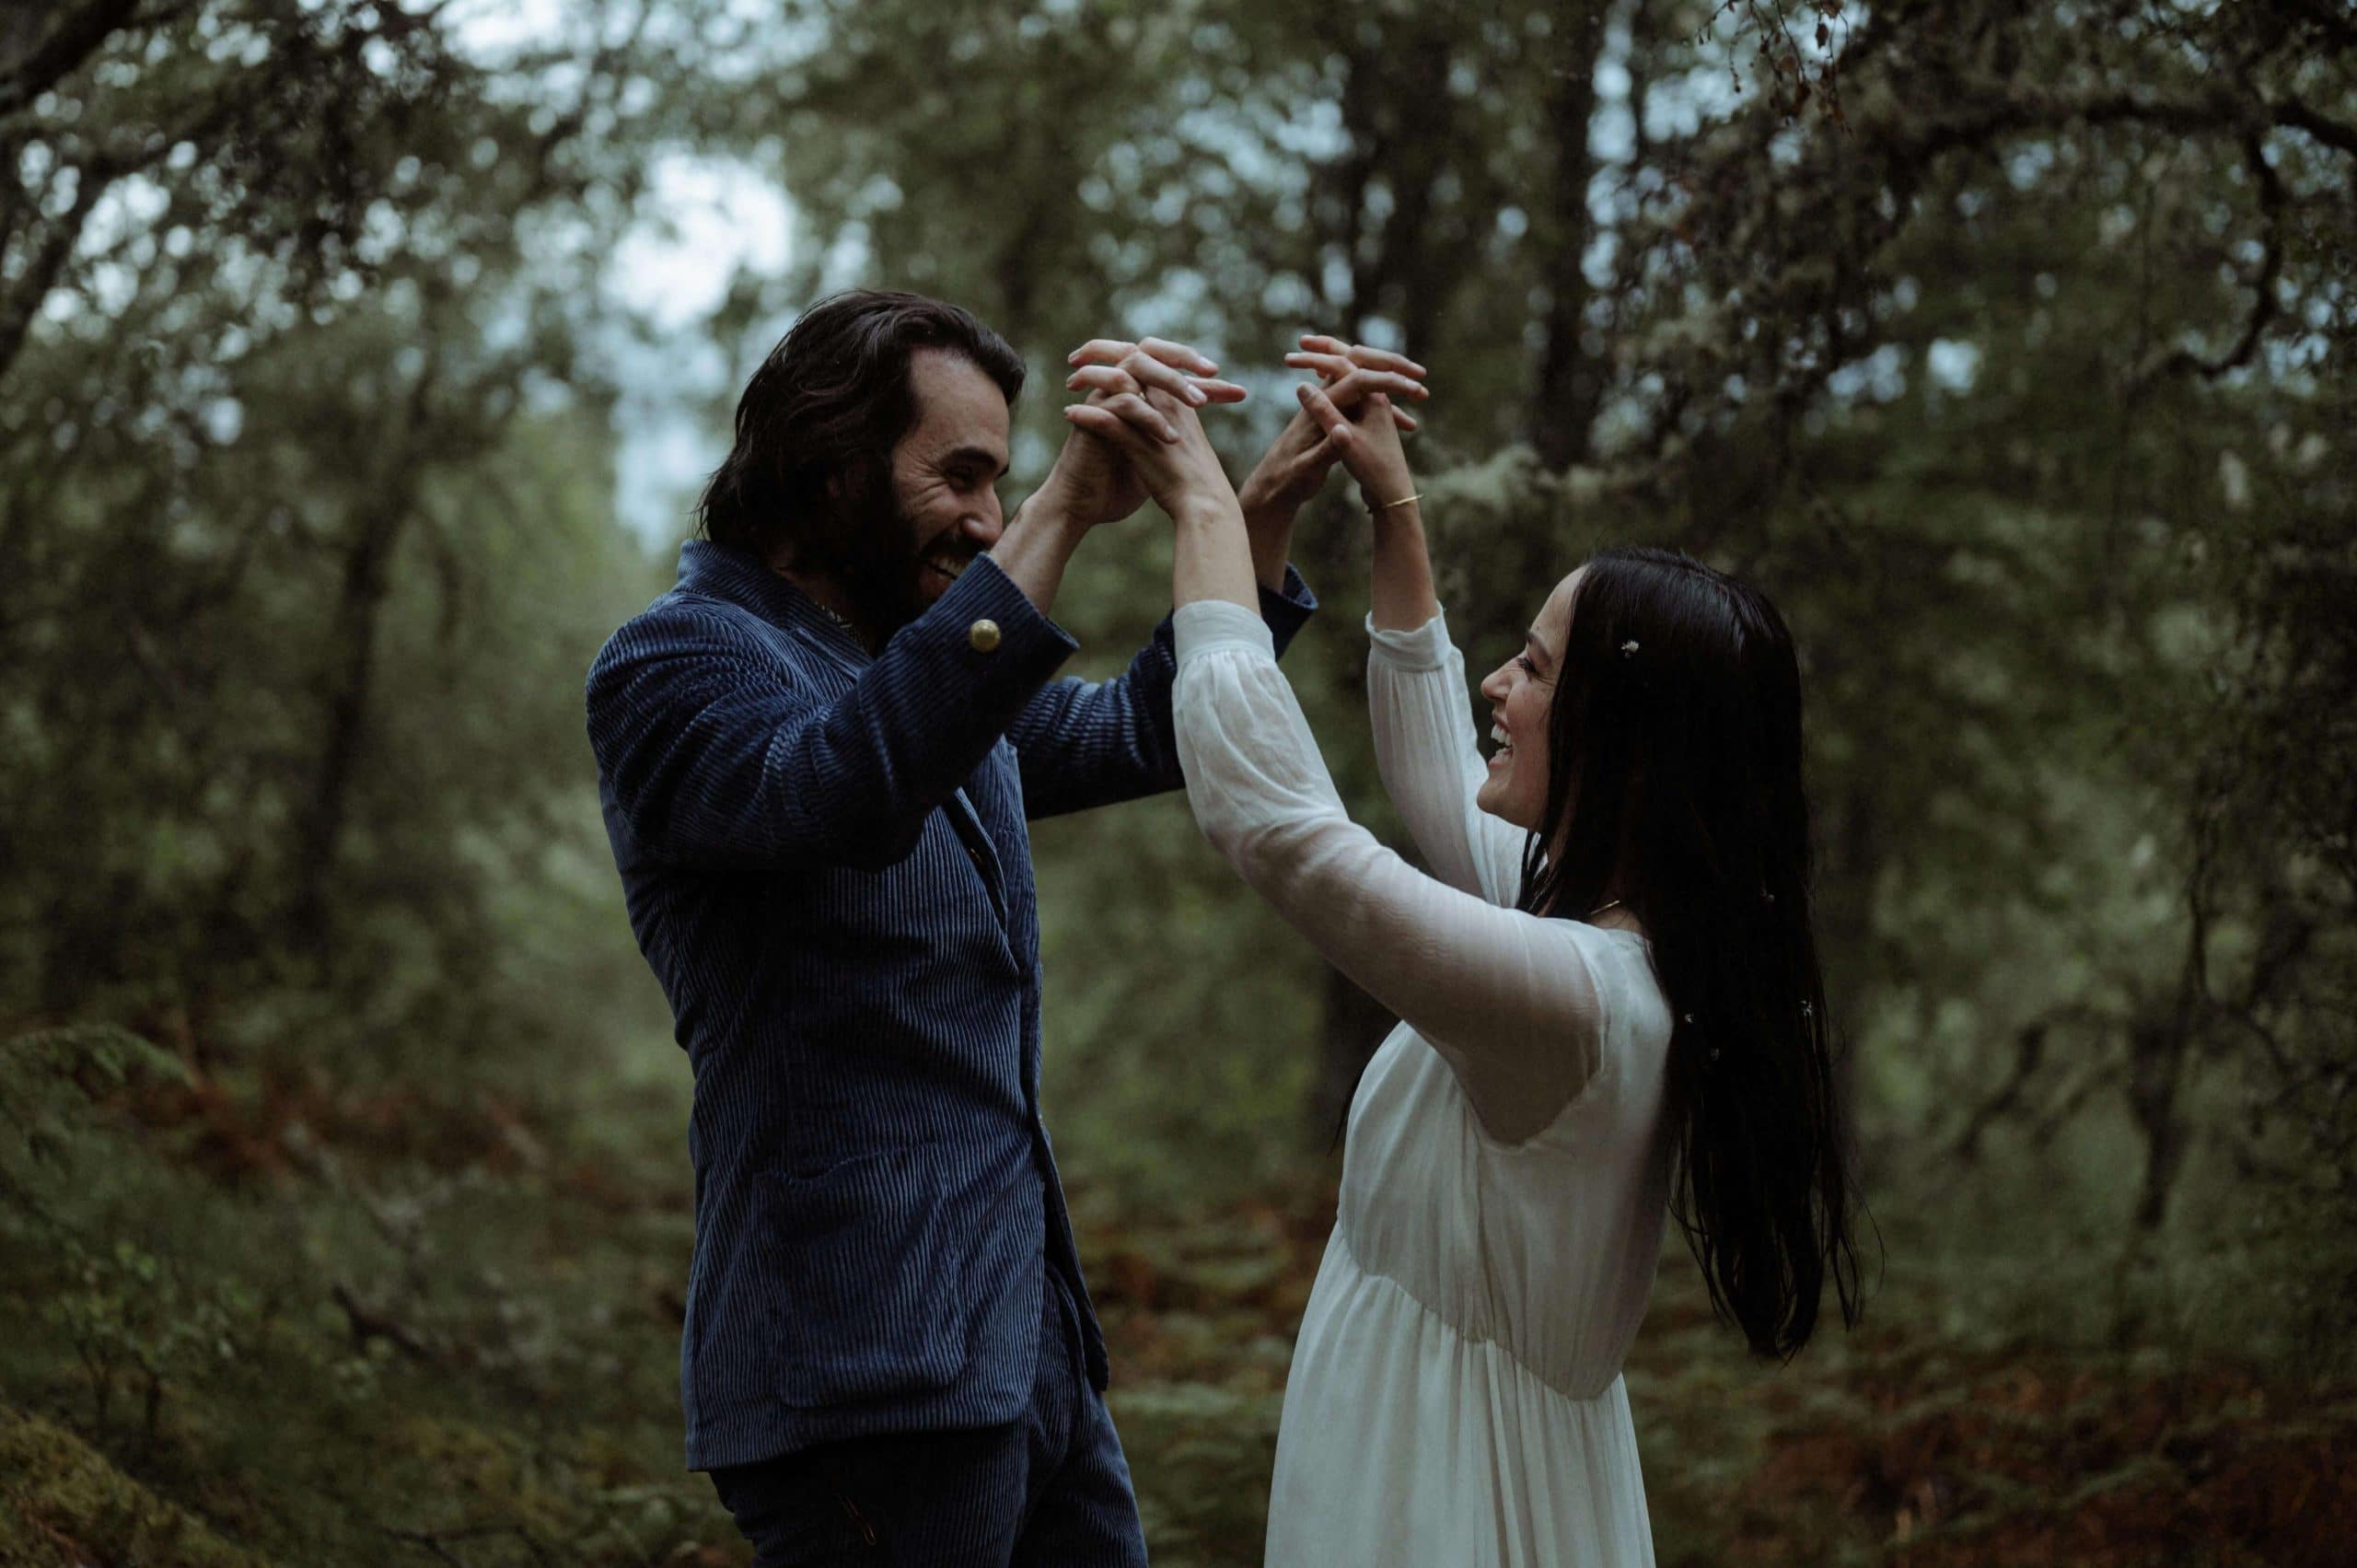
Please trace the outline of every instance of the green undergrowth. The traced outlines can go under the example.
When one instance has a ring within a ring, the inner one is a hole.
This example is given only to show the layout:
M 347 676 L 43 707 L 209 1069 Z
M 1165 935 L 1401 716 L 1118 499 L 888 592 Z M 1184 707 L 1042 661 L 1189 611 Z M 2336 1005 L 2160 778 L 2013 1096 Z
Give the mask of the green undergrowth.
M 37 1539 L 132 1541 L 110 1525 L 113 1495 L 154 1495 L 260 1560 L 284 1562 L 630 1563 L 691 1561 L 729 1534 L 702 1479 L 681 1469 L 676 1384 L 677 1331 L 690 1233 L 679 1172 L 617 1167 L 609 1149 L 568 1152 L 563 1127 L 532 1107 L 409 1095 L 398 1104 L 345 1102 L 304 1081 L 200 1076 L 140 1041 L 113 1030 L 71 1028 L 0 1044 L 0 1303 L 16 1331 L 0 1341 L 0 1406 L 18 1432 L 67 1432 L 89 1462 L 17 1475 L 9 1504 Z M 128 1544 L 98 1562 L 174 1562 L 173 1551 Z
M 595 1085 L 575 1106 L 463 1090 L 337 1093 L 295 1071 L 198 1071 L 119 1030 L 74 1028 L 0 1041 L 0 1563 L 723 1564 L 748 1560 L 703 1479 L 681 1469 L 676 1371 L 690 1202 L 679 1075 Z M 2203 1199 L 2188 1199 L 2191 1237 L 2128 1255 L 2072 1202 L 2006 1202 L 2003 1171 L 1879 1191 L 1876 1288 L 1858 1330 L 1829 1326 L 1791 1366 L 1758 1364 L 1713 1317 L 1674 1236 L 1626 1376 L 1664 1564 L 2324 1563 L 2357 1531 L 2357 1391 L 2342 1375 L 2258 1331 L 2268 1258 L 2215 1244 Z M 1131 1183 L 1071 1170 L 1075 1219 L 1116 1365 L 1112 1397 L 1157 1564 L 1207 1568 L 1258 1562 L 1290 1343 L 1331 1225 L 1333 1165 L 1299 1160 L 1259 1197 L 1145 1202 Z

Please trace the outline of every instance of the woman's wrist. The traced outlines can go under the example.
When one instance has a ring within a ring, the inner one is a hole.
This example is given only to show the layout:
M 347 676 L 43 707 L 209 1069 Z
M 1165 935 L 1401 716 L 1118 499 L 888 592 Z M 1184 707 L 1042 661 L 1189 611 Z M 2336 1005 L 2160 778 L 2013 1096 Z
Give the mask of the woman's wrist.
M 1174 506 L 1167 509 L 1177 526 L 1185 528 L 1214 529 L 1246 524 L 1247 518 L 1244 510 L 1233 495 L 1201 494 L 1179 498 Z

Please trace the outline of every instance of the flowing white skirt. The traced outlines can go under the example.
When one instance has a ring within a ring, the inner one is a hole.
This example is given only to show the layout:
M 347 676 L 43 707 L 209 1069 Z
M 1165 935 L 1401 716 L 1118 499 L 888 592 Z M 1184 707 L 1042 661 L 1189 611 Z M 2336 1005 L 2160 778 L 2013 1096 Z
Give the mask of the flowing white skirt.
M 1578 1399 L 1548 1385 L 1497 1344 L 1468 1338 L 1394 1280 L 1361 1269 L 1338 1225 L 1329 1240 L 1297 1341 L 1283 1405 L 1270 1508 L 1266 1562 L 1273 1568 L 1638 1568 L 1655 1561 L 1631 1414 L 1620 1376 L 1595 1398 Z

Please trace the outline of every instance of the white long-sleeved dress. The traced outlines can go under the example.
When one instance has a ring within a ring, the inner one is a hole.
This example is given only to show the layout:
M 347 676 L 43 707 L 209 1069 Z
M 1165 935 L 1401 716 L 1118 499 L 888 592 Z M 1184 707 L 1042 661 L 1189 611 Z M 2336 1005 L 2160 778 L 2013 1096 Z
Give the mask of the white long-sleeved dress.
M 1514 911 L 1523 834 L 1473 805 L 1484 773 L 1461 660 L 1440 617 L 1411 633 L 1375 632 L 1368 686 L 1379 768 L 1385 785 L 1439 879 L 1422 874 L 1348 819 L 1259 617 L 1238 606 L 1206 600 L 1178 610 L 1175 710 L 1180 755 L 1197 822 L 1240 872 L 1336 965 L 1404 1019 L 1374 1056 L 1352 1105 L 1339 1213 L 1297 1339 L 1283 1409 L 1266 1543 L 1269 1564 L 1487 1568 L 1651 1564 L 1652 1539 L 1621 1365 L 1644 1312 L 1666 1216 L 1667 1163 L 1659 1118 L 1671 1019 L 1641 935 Z

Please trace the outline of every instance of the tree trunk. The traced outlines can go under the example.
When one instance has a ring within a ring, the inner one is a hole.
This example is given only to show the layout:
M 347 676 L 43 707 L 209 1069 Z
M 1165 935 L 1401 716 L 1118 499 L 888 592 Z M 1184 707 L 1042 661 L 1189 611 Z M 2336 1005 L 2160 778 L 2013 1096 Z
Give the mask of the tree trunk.
M 1552 257 L 1552 277 L 1543 325 L 1544 337 L 1528 424 L 1528 437 L 1541 462 L 1551 470 L 1562 469 L 1586 458 L 1604 378 L 1583 343 L 1584 321 L 1593 293 L 1582 266 L 1595 229 L 1587 195 L 1596 167 L 1588 141 L 1595 107 L 1595 74 L 1604 34 L 1606 6 L 1601 0 L 1588 0 L 1570 12 L 1567 30 L 1558 35 L 1561 55 L 1544 103 L 1551 152 L 1550 177 L 1538 204 Z
M 327 663 L 327 714 L 313 785 L 297 819 L 292 895 L 287 905 L 287 931 L 297 948 L 321 954 L 327 949 L 331 910 L 329 896 L 348 817 L 351 790 L 368 726 L 383 606 L 390 589 L 390 562 L 417 506 L 424 457 L 440 437 L 429 432 L 432 397 L 439 371 L 439 356 L 429 354 L 382 444 L 376 502 L 362 514 L 348 543 Z
M 390 559 L 412 513 L 412 496 L 405 485 L 388 494 L 364 516 L 347 549 L 329 662 L 327 718 L 314 781 L 298 820 L 292 897 L 288 909 L 288 931 L 298 945 L 318 951 L 325 947 L 331 911 L 328 895 L 347 819 L 351 788 L 367 728 L 383 604 L 390 588 Z
M 2146 1139 L 2148 1157 L 2134 1217 L 2137 1232 L 2148 1235 L 2160 1229 L 2185 1151 L 2188 1132 L 2177 1111 L 2188 1045 L 2184 1030 L 2166 1025 L 2141 1025 L 2131 1033 L 2130 1097 L 2131 1107 Z
M 1364 340 L 1369 319 L 1394 312 L 1407 353 L 1427 352 L 1452 289 L 1466 282 L 1453 252 L 1434 233 L 1434 189 L 1451 157 L 1448 132 L 1452 43 L 1446 23 L 1428 23 L 1405 41 L 1396 37 L 1352 52 L 1341 99 L 1349 150 L 1328 171 L 1326 200 L 1315 209 L 1325 231 L 1316 248 L 1320 256 L 1339 248 L 1350 260 L 1350 299 L 1330 302 L 1351 338 Z M 1311 1124 L 1319 1134 L 1339 1139 L 1360 1074 L 1398 1019 L 1340 971 L 1328 969 L 1317 1075 L 1307 1109 Z M 1364 569 L 1359 535 L 1341 528 L 1322 530 L 1332 545 L 1321 565 L 1336 570 Z M 1369 193 L 1380 177 L 1393 201 L 1371 244 L 1363 243 Z M 1364 702 L 1360 670 L 1346 664 L 1338 674 L 1337 700 Z M 1412 134 L 1396 134 L 1388 118 L 1403 104 L 1417 105 Z

